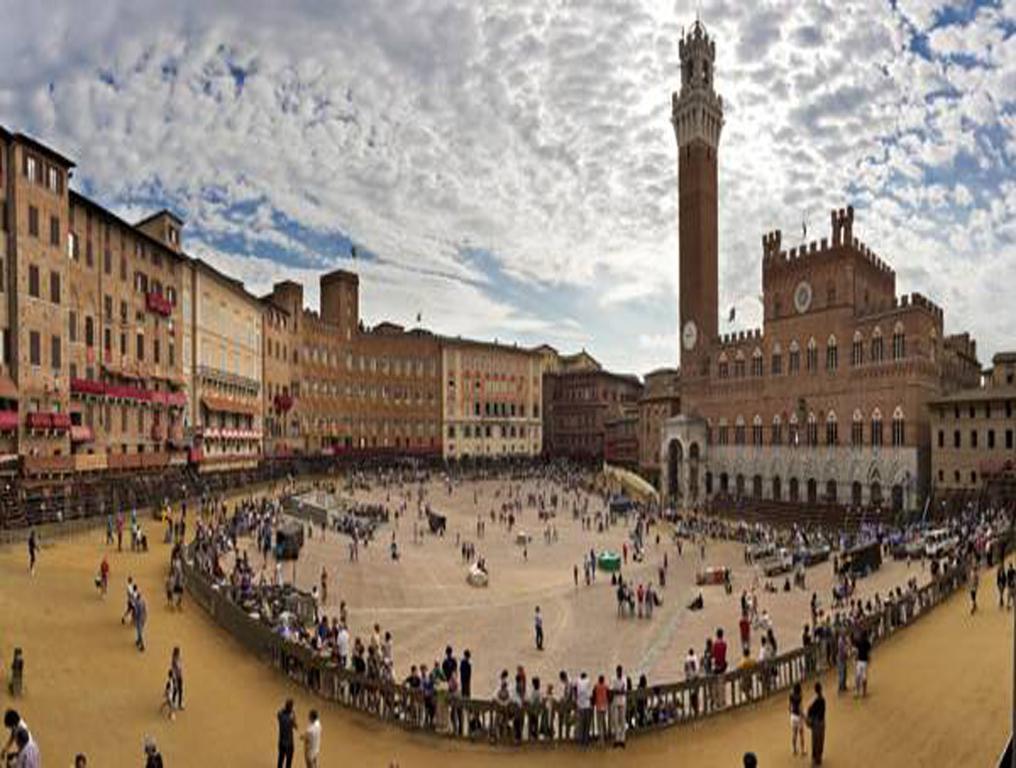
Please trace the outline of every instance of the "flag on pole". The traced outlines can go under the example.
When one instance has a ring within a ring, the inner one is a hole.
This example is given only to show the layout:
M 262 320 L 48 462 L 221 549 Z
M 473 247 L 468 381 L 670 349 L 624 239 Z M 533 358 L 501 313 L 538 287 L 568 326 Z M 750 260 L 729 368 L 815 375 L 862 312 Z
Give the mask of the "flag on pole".
M 731 306 L 729 313 L 728 322 L 732 323 L 735 319 L 736 315 L 736 306 Z
M 350 254 L 352 259 L 356 259 L 357 257 L 357 249 L 355 245 L 351 246 Z

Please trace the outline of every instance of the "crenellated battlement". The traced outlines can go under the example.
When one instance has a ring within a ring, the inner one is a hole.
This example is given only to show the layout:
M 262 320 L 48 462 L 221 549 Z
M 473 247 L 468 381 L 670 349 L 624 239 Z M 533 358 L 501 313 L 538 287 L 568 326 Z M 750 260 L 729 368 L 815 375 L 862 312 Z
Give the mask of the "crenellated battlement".
M 762 236 L 763 262 L 763 273 L 777 272 L 785 269 L 792 270 L 809 267 L 815 262 L 835 254 L 840 254 L 844 249 L 854 252 L 875 269 L 889 277 L 895 277 L 895 271 L 863 242 L 852 235 L 854 213 L 852 207 L 831 211 L 832 239 L 822 238 L 785 251 L 781 250 L 781 230 L 776 230 Z
M 735 347 L 745 342 L 759 341 L 763 338 L 762 328 L 754 328 L 720 335 L 717 340 L 717 344 L 720 349 Z
M 873 317 L 889 316 L 895 314 L 901 314 L 916 309 L 926 312 L 941 322 L 944 316 L 943 308 L 919 292 L 909 294 L 904 294 L 894 298 L 891 302 L 876 303 L 858 316 L 858 319 L 869 319 Z

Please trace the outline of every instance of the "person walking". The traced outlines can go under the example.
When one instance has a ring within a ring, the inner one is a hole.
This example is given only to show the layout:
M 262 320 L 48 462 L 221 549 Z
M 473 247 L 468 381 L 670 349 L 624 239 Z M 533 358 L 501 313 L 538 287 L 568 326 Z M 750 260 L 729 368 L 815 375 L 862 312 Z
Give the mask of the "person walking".
M 865 630 L 860 630 L 854 640 L 856 652 L 855 673 L 855 697 L 863 697 L 867 695 L 868 669 L 870 659 L 871 647 L 871 642 Z
M 28 540 L 29 567 L 30 575 L 34 576 L 37 556 L 38 547 L 35 529 L 31 528 Z
M 837 632 L 836 661 L 838 680 L 838 692 L 842 693 L 847 691 L 847 667 L 849 652 L 849 647 L 845 628 L 840 628 Z
M 977 610 L 977 594 L 979 583 L 979 571 L 976 560 L 972 560 L 969 570 L 968 582 L 971 601 L 971 608 L 970 612 L 972 616 Z
M 534 614 L 535 643 L 537 650 L 542 651 L 544 646 L 544 637 L 543 620 L 539 606 L 536 606 Z
M 313 709 L 309 713 L 309 723 L 302 736 L 304 748 L 306 768 L 318 768 L 318 762 L 320 753 L 321 739 L 321 725 L 317 710 Z
M 282 709 L 277 713 L 278 733 L 278 747 L 277 768 L 291 768 L 294 754 L 294 731 L 296 724 L 293 699 L 287 699 Z
M 803 696 L 800 683 L 794 683 L 789 699 L 789 705 L 793 755 L 798 756 L 798 744 L 800 744 L 800 754 L 805 756 L 806 752 L 803 715 L 802 711 L 803 703 Z
M 151 736 L 146 736 L 144 742 L 144 752 L 146 760 L 145 764 L 145 768 L 164 768 L 163 758 L 157 747 L 155 740 Z
M 135 587 L 133 618 L 136 631 L 136 646 L 142 653 L 145 649 L 144 636 L 144 631 L 147 620 L 147 605 L 143 596 L 139 589 Z
M 826 703 L 822 693 L 821 683 L 816 682 L 814 688 L 815 696 L 807 711 L 807 725 L 811 731 L 812 753 L 812 764 L 816 766 L 821 765 L 823 756 L 826 725 Z
M 173 677 L 174 685 L 174 704 L 175 708 L 181 711 L 184 709 L 183 698 L 183 676 L 181 650 L 178 645 L 172 650 L 171 665 L 170 671 Z
M 613 747 L 626 748 L 627 714 L 626 698 L 627 694 L 627 681 L 623 673 L 622 665 L 617 665 L 616 674 L 611 686 L 610 708 L 611 712 L 611 726 L 613 733 Z
M 104 555 L 99 567 L 99 585 L 100 593 L 103 599 L 105 598 L 108 592 L 109 577 L 110 573 L 110 568 L 107 557 Z

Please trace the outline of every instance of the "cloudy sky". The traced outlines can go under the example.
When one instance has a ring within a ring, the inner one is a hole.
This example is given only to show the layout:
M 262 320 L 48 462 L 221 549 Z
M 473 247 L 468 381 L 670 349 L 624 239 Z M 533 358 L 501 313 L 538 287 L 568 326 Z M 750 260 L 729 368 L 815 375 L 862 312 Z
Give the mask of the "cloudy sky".
M 339 266 L 360 271 L 363 319 L 423 324 L 445 333 L 587 349 L 612 368 L 636 373 L 677 362 L 676 148 L 669 117 L 670 93 L 679 85 L 678 40 L 698 10 L 717 43 L 717 87 L 724 99 L 726 119 L 720 154 L 721 307 L 738 306 L 736 329 L 760 322 L 760 234 L 778 227 L 793 246 L 806 219 L 810 238 L 827 235 L 830 207 L 854 204 L 856 234 L 896 267 L 900 292 L 922 291 L 945 306 L 947 331 L 973 330 L 983 358 L 1016 342 L 1016 1 L 947 3 L 939 0 L 865 0 L 744 2 L 740 0 L 522 0 L 446 3 L 435 0 L 264 2 L 0 2 L 0 125 L 31 133 L 78 161 L 77 187 L 130 220 L 165 206 L 186 217 L 185 247 L 263 291 L 286 276 L 308 283 L 308 302 L 317 305 L 317 273 Z

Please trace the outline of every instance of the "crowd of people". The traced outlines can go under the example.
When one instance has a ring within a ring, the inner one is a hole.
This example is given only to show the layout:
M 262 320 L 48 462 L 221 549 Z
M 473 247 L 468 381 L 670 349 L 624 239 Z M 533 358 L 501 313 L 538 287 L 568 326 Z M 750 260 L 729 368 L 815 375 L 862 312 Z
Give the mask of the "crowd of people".
M 296 588 L 272 553 L 274 536 L 285 519 L 283 498 L 268 496 L 227 503 L 222 497 L 201 500 L 188 542 L 187 511 L 163 513 L 171 553 L 165 591 L 169 606 L 180 608 L 189 566 L 284 642 L 282 647 L 306 651 L 282 655 L 284 664 L 303 667 L 297 675 L 317 691 L 378 715 L 418 727 L 504 742 L 563 740 L 623 747 L 630 732 L 763 698 L 787 682 L 778 665 L 793 665 L 789 698 L 792 752 L 805 754 L 805 733 L 810 733 L 812 762 L 822 761 L 826 726 L 825 698 L 818 682 L 806 707 L 801 681 L 826 669 L 836 669 L 837 692 L 867 696 L 873 645 L 897 627 L 904 625 L 936 602 L 915 574 L 904 583 L 861 599 L 854 596 L 857 574 L 842 572 L 825 606 L 817 591 L 811 594 L 810 620 L 801 627 L 800 650 L 782 656 L 773 622 L 761 604 L 767 591 L 758 579 L 742 590 L 737 624 L 738 650 L 731 651 L 723 626 L 704 641 L 701 653 L 690 647 L 684 660 L 681 684 L 651 684 L 645 673 L 630 674 L 619 664 L 612 673 L 562 670 L 551 680 L 517 665 L 514 674 L 503 668 L 488 697 L 474 697 L 473 658 L 469 648 L 457 655 L 450 643 L 435 661 L 408 664 L 408 674 L 397 671 L 393 635 L 375 622 L 372 632 L 358 637 L 351 631 L 345 606 L 340 600 L 338 615 L 327 616 L 328 582 L 326 570 L 311 593 Z M 502 480 L 486 515 L 478 516 L 476 540 L 455 539 L 462 560 L 471 563 L 485 562 L 481 551 L 487 520 L 511 533 L 525 509 L 538 509 L 548 546 L 558 539 L 554 517 L 569 512 L 582 526 L 604 530 L 621 524 L 632 537 L 631 555 L 642 551 L 657 518 L 654 510 L 637 508 L 624 519 L 609 510 L 607 489 L 593 489 L 588 472 L 552 464 L 511 470 L 500 475 L 491 468 L 443 475 L 447 491 L 479 477 Z M 806 549 L 827 546 L 839 553 L 862 541 L 876 541 L 890 557 L 897 542 L 918 536 L 920 526 L 870 525 L 852 533 L 798 529 L 782 530 L 692 515 L 676 516 L 674 547 L 697 546 L 704 562 L 707 539 L 720 538 L 743 542 L 748 563 L 757 544 Z M 920 559 L 920 566 L 932 580 L 951 576 L 969 587 L 972 612 L 976 611 L 980 569 L 994 567 L 1000 608 L 1016 606 L 1016 568 L 1000 563 L 998 543 L 1009 522 L 1001 511 L 970 509 L 947 523 L 959 544 L 941 557 Z M 352 474 L 347 488 L 383 487 L 388 500 L 352 517 L 381 523 L 415 513 L 418 520 L 432 508 L 423 484 L 437 477 L 417 467 Z M 316 766 L 321 747 L 320 717 L 311 709 L 305 726 L 298 726 L 292 700 L 278 712 L 278 766 L 292 765 L 296 732 L 300 730 L 307 764 Z M 10 733 L 4 752 L 17 768 L 35 768 L 42 763 L 39 748 L 17 711 L 8 709 L 4 722 Z M 650 618 L 661 597 L 652 583 L 629 582 L 619 573 L 613 576 L 619 611 Z M 171 720 L 184 710 L 183 654 L 175 647 L 166 673 L 161 710 Z M 132 625 L 137 651 L 144 651 L 148 604 L 138 584 L 128 576 L 123 623 Z M 121 546 L 124 527 L 131 531 L 131 550 L 147 551 L 146 535 L 132 513 L 129 524 L 122 514 L 107 521 L 107 544 Z M 547 640 L 539 606 L 533 613 L 534 642 L 540 651 Z M 104 555 L 95 586 L 106 595 L 110 566 Z M 146 764 L 158 767 L 162 759 L 153 741 L 145 740 Z M 583 566 L 587 583 L 594 582 L 599 569 L 594 551 Z M 355 527 L 335 529 L 356 541 L 372 538 Z M 34 532 L 29 541 L 30 570 L 36 569 L 38 545 Z M 627 565 L 628 541 L 620 549 Z M 82 754 L 74 765 L 88 764 Z

